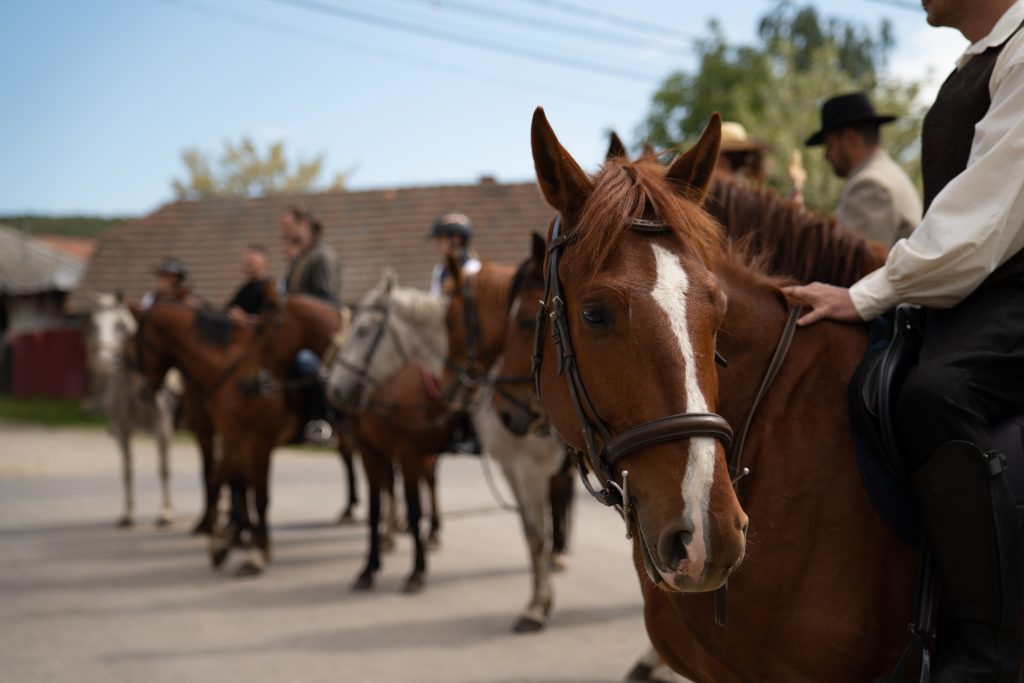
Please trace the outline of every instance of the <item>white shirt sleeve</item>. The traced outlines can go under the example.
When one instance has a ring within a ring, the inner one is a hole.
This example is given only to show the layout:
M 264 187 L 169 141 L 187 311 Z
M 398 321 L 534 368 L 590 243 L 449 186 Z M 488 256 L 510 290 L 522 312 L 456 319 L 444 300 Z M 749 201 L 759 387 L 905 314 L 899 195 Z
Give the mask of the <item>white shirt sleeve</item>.
M 1024 247 L 1024 82 L 1024 62 L 1010 65 L 995 85 L 989 110 L 976 126 L 971 152 L 966 169 L 952 180 L 935 198 L 918 228 L 907 238 L 894 244 L 884 265 L 852 286 L 850 292 L 855 307 L 863 319 L 869 319 L 889 310 L 901 302 L 939 308 L 952 307 L 969 295 L 995 269 Z

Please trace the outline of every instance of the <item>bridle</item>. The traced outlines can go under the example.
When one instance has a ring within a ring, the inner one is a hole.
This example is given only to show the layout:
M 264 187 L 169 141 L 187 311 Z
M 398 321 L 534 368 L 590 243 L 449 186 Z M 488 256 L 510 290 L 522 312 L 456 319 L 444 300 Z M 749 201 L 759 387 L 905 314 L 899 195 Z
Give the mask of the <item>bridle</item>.
M 380 348 L 385 337 L 390 336 L 397 349 L 402 361 L 402 365 L 407 365 L 411 357 L 402 342 L 401 338 L 391 323 L 392 317 L 392 308 L 390 301 L 386 304 L 374 304 L 357 307 L 357 311 L 363 311 L 378 312 L 382 314 L 381 322 L 363 356 L 359 363 L 353 363 L 347 360 L 340 352 L 336 352 L 331 359 L 330 365 L 338 364 L 359 378 L 358 386 L 363 387 L 369 385 L 374 388 L 380 388 L 381 382 L 370 375 L 369 370 L 377 353 Z
M 537 315 L 532 366 L 536 395 L 541 396 L 540 370 L 543 360 L 544 338 L 547 320 L 551 320 L 551 334 L 556 354 L 557 374 L 564 377 L 586 448 L 586 456 L 590 469 L 599 480 L 599 488 L 593 485 L 582 455 L 576 457 L 577 468 L 586 490 L 601 504 L 616 508 L 625 520 L 628 540 L 636 531 L 647 574 L 655 585 L 663 580 L 651 556 L 636 515 L 635 504 L 629 492 L 628 470 L 622 472 L 622 486 L 615 481 L 614 468 L 623 458 L 644 448 L 657 444 L 698 437 L 716 438 L 728 453 L 733 486 L 750 471 L 742 467 L 742 447 L 756 409 L 782 364 L 793 336 L 800 308 L 792 307 L 778 345 L 750 410 L 733 444 L 733 429 L 720 414 L 688 412 L 665 416 L 632 427 L 613 435 L 591 400 L 583 382 L 571 337 L 565 294 L 559 274 L 560 255 L 577 236 L 574 230 L 562 231 L 562 216 L 557 214 L 547 248 L 548 258 L 543 297 Z M 671 229 L 665 221 L 632 218 L 628 224 L 632 231 L 647 234 L 665 234 Z M 716 591 L 716 622 L 725 623 L 725 586 Z M 716 363 L 725 366 L 727 361 L 716 352 Z

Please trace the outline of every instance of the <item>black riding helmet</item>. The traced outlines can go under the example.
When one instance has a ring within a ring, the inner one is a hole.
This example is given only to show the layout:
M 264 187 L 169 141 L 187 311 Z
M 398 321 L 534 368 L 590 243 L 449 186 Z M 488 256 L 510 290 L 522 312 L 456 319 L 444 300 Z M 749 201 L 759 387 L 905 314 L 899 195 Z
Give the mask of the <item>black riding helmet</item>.
M 154 270 L 154 275 L 165 274 L 177 275 L 183 281 L 188 279 L 188 271 L 186 265 L 182 260 L 172 257 L 165 257 Z
M 473 234 L 473 227 L 471 222 L 466 215 L 459 213 L 448 213 L 442 215 L 435 219 L 428 237 L 433 238 L 450 235 L 457 235 L 462 237 L 464 244 L 468 244 L 472 238 Z

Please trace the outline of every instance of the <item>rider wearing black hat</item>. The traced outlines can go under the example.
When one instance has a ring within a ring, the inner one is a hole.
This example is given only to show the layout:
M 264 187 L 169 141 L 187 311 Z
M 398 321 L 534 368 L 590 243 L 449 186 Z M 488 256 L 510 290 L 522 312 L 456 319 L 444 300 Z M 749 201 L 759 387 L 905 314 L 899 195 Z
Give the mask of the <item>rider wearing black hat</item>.
M 835 213 L 838 223 L 889 246 L 899 239 L 907 236 L 920 220 L 922 211 L 921 202 L 913 183 L 899 165 L 894 162 L 880 145 L 880 126 L 896 120 L 895 116 L 878 114 L 865 94 L 858 92 L 833 97 L 824 103 L 821 110 L 822 127 L 805 141 L 808 146 L 825 145 L 825 157 L 838 177 L 847 179 Z
M 182 301 L 188 298 L 190 294 L 187 284 L 189 274 L 186 264 L 180 259 L 173 257 L 165 257 L 152 272 L 157 279 L 156 289 L 145 293 L 140 302 L 142 308 L 147 309 L 158 299 L 169 299 L 177 301 Z

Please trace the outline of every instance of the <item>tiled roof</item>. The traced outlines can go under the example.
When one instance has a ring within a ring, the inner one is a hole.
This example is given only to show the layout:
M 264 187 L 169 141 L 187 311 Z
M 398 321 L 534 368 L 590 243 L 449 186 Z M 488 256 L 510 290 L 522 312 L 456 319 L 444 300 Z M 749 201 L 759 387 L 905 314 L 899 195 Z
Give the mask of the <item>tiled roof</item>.
M 50 234 L 37 234 L 36 239 L 57 251 L 84 263 L 88 261 L 96 246 L 96 240 L 93 238 L 70 237 L 62 235 Z
M 113 227 L 102 234 L 83 281 L 67 300 L 68 311 L 79 312 L 88 306 L 91 292 L 120 291 L 133 300 L 154 286 L 152 270 L 163 256 L 175 256 L 184 260 L 190 269 L 192 287 L 198 295 L 219 306 L 227 301 L 241 283 L 240 262 L 245 245 L 258 242 L 271 250 L 271 276 L 280 278 L 284 268 L 280 250 L 279 219 L 286 206 L 294 204 L 317 215 L 324 227 L 324 237 L 338 252 L 342 264 L 343 300 L 354 303 L 377 282 L 384 267 L 394 267 L 402 284 L 426 289 L 437 256 L 434 246 L 425 237 L 435 216 L 452 210 L 467 214 L 475 226 L 474 246 L 482 258 L 508 263 L 519 261 L 528 254 L 530 231 L 545 231 L 553 214 L 534 183 L 506 184 L 484 182 L 475 185 L 423 187 L 240 199 L 224 199 L 169 203 L 148 216 Z
M 69 291 L 80 281 L 85 267 L 80 261 L 58 252 L 29 235 L 5 226 L 0 226 L 0 294 L 13 295 L 37 294 L 54 291 Z

